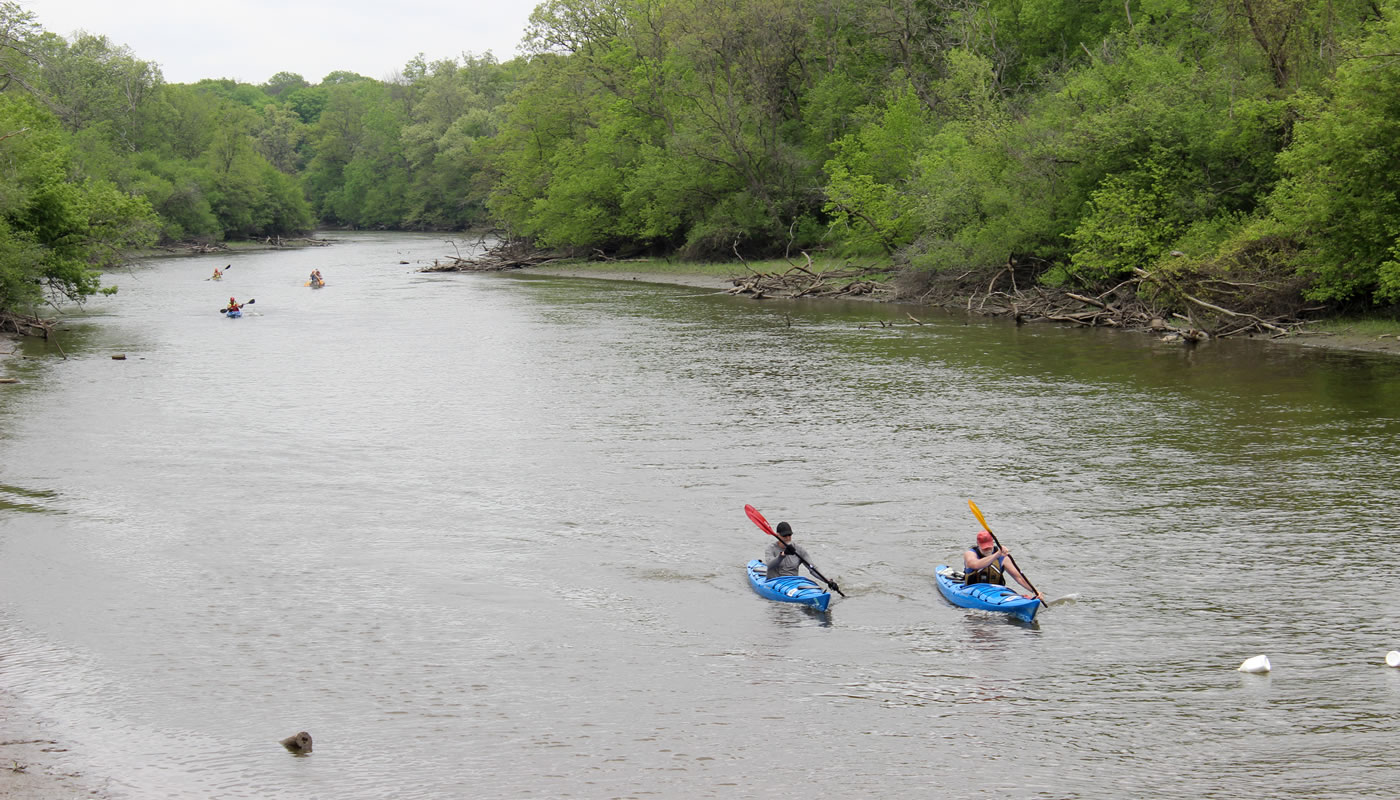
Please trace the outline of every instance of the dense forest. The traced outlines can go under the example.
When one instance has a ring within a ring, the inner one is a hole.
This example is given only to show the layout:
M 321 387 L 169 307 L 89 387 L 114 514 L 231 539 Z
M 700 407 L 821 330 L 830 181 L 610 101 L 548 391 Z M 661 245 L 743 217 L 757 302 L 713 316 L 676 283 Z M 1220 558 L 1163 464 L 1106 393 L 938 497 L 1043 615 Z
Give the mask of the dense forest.
M 494 229 L 539 247 L 609 255 L 651 253 L 695 260 L 819 252 L 840 260 L 881 259 L 928 277 L 1002 269 L 1044 287 L 1100 289 L 1150 274 L 1160 286 L 1208 287 L 1248 309 L 1281 302 L 1333 309 L 1389 307 L 1400 301 L 1400 0 L 550 0 L 536 7 L 524 36 L 527 54 L 503 63 L 488 55 L 411 61 L 390 81 L 336 71 L 315 83 L 285 72 L 258 86 L 211 78 L 192 85 L 164 83 L 159 67 L 95 32 L 64 37 L 43 30 L 20 4 L 0 3 L 0 310 L 100 292 L 99 275 L 133 249 L 163 243 L 295 236 L 318 226 L 415 230 Z

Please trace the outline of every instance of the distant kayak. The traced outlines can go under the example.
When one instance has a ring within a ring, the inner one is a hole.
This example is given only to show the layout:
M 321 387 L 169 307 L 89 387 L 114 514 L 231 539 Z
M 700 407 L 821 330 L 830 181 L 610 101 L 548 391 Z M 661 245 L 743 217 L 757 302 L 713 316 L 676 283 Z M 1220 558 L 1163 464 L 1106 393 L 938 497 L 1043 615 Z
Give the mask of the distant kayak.
M 229 318 L 237 318 L 242 316 L 241 310 L 234 310 L 225 312 L 225 316 Z
M 322 288 L 326 283 L 322 280 L 312 280 L 308 282 L 311 287 L 317 289 Z
M 1028 622 L 1032 621 L 1041 605 L 1039 599 L 1026 598 L 1005 586 L 993 584 L 976 584 L 969 586 L 963 584 L 961 573 L 946 565 L 939 565 L 935 572 L 936 581 L 940 591 L 947 600 L 958 607 L 1006 613 Z
M 827 611 L 831 598 L 830 593 L 817 584 L 813 579 L 803 576 L 785 576 L 770 580 L 766 576 L 766 566 L 763 561 L 755 559 L 747 563 L 747 573 L 751 587 L 761 596 L 775 601 L 804 604 L 822 611 Z

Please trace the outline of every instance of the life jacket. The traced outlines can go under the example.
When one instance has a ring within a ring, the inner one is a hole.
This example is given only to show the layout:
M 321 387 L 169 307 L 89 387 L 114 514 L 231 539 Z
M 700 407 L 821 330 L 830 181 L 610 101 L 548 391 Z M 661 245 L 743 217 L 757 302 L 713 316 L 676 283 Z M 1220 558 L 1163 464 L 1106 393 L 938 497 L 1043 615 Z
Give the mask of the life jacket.
M 983 583 L 999 585 L 1005 585 L 1005 579 L 1000 564 L 1001 556 L 989 563 L 983 569 L 965 571 L 964 585 L 971 585 Z M 975 547 L 968 549 L 977 558 L 982 558 L 983 554 Z

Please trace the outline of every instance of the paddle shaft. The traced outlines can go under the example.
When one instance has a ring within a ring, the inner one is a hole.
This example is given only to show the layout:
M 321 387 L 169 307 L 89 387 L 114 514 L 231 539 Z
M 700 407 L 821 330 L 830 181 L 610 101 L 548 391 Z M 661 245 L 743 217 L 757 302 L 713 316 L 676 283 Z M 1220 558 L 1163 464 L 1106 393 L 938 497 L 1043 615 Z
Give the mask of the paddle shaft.
M 746 506 L 745 510 L 751 520 L 765 533 L 777 539 L 781 543 L 782 539 L 771 527 L 763 516 L 751 506 Z M 794 553 L 803 566 L 807 568 L 811 574 L 826 584 L 831 585 L 831 581 L 825 577 L 799 554 L 796 553 L 794 547 Z M 846 597 L 840 589 L 833 584 L 832 588 L 842 597 Z
M 994 533 L 987 524 L 980 510 L 975 503 L 970 500 L 968 502 L 972 512 L 984 529 L 991 535 L 998 550 L 1003 549 L 999 541 Z M 1006 558 L 1011 561 L 1012 565 L 1016 567 L 1017 571 L 1026 584 L 1036 595 L 1040 595 L 1039 591 L 1035 588 L 1032 582 L 1026 577 L 1024 572 L 1020 570 L 1013 557 L 1007 554 Z M 1046 605 L 1043 600 L 1041 605 Z

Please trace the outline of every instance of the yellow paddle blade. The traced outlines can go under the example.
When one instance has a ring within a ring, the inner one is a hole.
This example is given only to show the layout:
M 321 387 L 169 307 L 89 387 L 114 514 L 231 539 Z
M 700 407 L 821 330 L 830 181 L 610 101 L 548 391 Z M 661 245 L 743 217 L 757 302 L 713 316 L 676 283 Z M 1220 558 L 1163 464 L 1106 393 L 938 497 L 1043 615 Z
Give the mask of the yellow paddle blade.
M 972 500 L 967 501 L 972 512 L 984 529 L 990 533 L 990 527 L 988 526 L 982 513 L 976 504 Z

